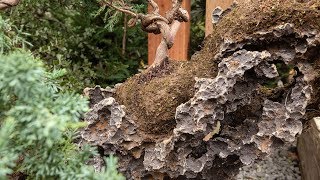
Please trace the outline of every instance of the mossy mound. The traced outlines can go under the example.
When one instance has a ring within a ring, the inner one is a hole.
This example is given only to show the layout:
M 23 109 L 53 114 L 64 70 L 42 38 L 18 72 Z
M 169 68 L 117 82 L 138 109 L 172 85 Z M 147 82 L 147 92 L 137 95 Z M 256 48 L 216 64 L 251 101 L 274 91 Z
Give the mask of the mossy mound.
M 169 135 L 175 126 L 175 117 L 176 107 L 190 99 L 194 93 L 194 89 L 195 77 L 204 78 L 216 77 L 217 71 L 217 64 L 220 63 L 215 60 L 215 56 L 220 50 L 220 45 L 224 40 L 229 39 L 233 41 L 240 41 L 258 31 L 267 30 L 272 27 L 286 23 L 292 23 L 297 30 L 312 29 L 320 30 L 320 1 L 301 2 L 290 0 L 264 0 L 250 1 L 248 0 L 241 3 L 215 26 L 211 35 L 206 38 L 204 45 L 201 51 L 192 56 L 191 60 L 187 62 L 168 61 L 160 67 L 146 71 L 131 78 L 121 85 L 116 91 L 116 100 L 126 107 L 126 110 L 133 118 L 141 130 L 146 134 L 159 136 L 160 135 Z

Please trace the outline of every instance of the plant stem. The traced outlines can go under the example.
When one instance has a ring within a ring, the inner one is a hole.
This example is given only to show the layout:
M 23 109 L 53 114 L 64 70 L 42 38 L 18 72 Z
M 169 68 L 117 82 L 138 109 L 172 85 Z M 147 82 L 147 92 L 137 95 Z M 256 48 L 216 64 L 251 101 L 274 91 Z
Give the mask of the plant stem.
M 127 31 L 127 20 L 128 22 L 127 18 L 127 14 L 124 14 L 124 25 L 123 29 L 124 28 L 123 32 L 122 45 L 122 55 L 125 56 L 126 48 Z

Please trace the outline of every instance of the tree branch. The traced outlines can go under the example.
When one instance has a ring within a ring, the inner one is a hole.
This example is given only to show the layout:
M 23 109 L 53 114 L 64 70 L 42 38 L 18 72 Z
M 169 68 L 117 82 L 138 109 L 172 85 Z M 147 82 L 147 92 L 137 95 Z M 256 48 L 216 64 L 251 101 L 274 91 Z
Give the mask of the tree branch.
M 125 14 L 124 17 L 124 27 L 123 31 L 122 46 L 122 55 L 125 56 L 126 48 L 126 43 L 127 39 L 126 41 L 127 37 L 127 25 L 128 27 L 127 22 L 127 14 Z
M 152 13 L 145 14 L 139 13 L 135 13 L 127 9 L 125 9 L 126 5 L 124 1 L 120 0 L 116 1 L 123 7 L 118 7 L 112 4 L 112 0 L 110 2 L 104 1 L 104 5 L 108 6 L 117 10 L 130 15 L 134 17 L 128 21 L 129 27 L 135 25 L 138 19 L 140 19 L 142 28 L 145 32 L 157 34 L 161 33 L 162 37 L 161 43 L 158 47 L 156 52 L 156 56 L 154 62 L 150 67 L 152 68 L 161 64 L 164 60 L 168 58 L 168 50 L 173 46 L 174 38 L 176 35 L 181 23 L 189 21 L 189 15 L 187 11 L 181 7 L 182 0 L 172 0 L 172 8 L 166 13 L 166 17 L 161 16 L 159 13 L 159 7 L 157 3 L 153 0 L 148 0 L 148 2 L 153 9 Z
M 159 11 L 159 5 L 158 7 L 157 2 L 156 4 L 154 0 L 148 0 L 148 3 L 152 6 L 153 10 L 153 13 L 157 14 L 161 13 Z
M 20 0 L 0 0 L 0 10 L 2 10 L 15 6 L 19 4 Z
M 168 58 L 169 54 L 168 50 L 173 46 L 174 38 L 176 35 L 179 29 L 181 22 L 177 20 L 174 20 L 171 24 L 169 32 L 165 32 L 165 34 L 163 34 L 163 37 L 161 42 L 156 51 L 156 54 L 154 62 L 149 68 L 153 68 L 160 65 Z
M 111 2 L 103 1 L 103 4 L 101 5 L 105 5 L 115 9 L 118 11 L 122 12 L 134 17 L 137 17 L 138 14 L 129 10 L 115 6 L 112 4 L 112 0 Z

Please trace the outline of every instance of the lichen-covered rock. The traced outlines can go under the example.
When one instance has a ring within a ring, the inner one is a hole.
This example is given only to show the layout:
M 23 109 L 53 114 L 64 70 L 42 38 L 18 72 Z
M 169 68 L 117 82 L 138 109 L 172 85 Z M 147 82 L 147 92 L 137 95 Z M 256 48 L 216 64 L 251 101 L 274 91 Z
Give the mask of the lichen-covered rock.
M 91 110 L 84 119 L 90 123 L 82 132 L 82 137 L 84 141 L 101 147 L 105 154 L 116 154 L 119 158 L 120 171 L 124 173 L 128 179 L 137 179 L 151 177 L 155 179 L 169 178 L 224 179 L 233 177 L 241 166 L 251 164 L 260 157 L 270 154 L 275 149 L 287 142 L 293 142 L 302 130 L 302 124 L 306 119 L 308 106 L 314 106 L 314 103 L 319 101 L 317 84 L 320 80 L 318 72 L 320 65 L 320 28 L 302 28 L 293 23 L 284 22 L 254 32 L 239 38 L 232 38 L 232 36 L 225 36 L 215 51 L 215 55 L 210 60 L 216 62 L 218 71 L 216 76 L 208 77 L 194 77 L 194 93 L 190 98 L 175 108 L 175 115 L 171 121 L 164 121 L 170 125 L 170 133 L 148 133 L 145 127 L 141 127 L 141 116 L 137 117 L 133 105 L 128 109 L 111 96 L 101 95 L 106 92 L 116 92 L 120 89 L 106 90 L 97 87 L 93 89 L 87 89 L 87 92 L 101 92 L 99 93 L 87 93 L 91 99 L 95 99 Z M 156 116 L 149 122 L 153 122 L 152 126 L 163 126 L 160 116 Z M 147 113 L 149 118 L 152 117 L 152 111 L 145 110 L 139 105 L 140 114 Z M 161 97 L 157 97 L 158 101 L 154 103 L 160 103 Z M 169 92 L 163 86 L 163 92 Z M 139 92 L 135 92 L 139 96 Z

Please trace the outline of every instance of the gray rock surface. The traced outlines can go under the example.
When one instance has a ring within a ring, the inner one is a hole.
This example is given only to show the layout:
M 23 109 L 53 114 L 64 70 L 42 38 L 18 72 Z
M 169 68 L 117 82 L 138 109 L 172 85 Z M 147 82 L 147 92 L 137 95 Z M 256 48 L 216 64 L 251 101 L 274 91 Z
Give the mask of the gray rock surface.
M 85 120 L 90 123 L 82 132 L 83 141 L 101 147 L 105 154 L 114 154 L 118 156 L 120 169 L 129 179 L 137 179 L 143 177 L 152 177 L 158 180 L 162 177 L 208 179 L 221 179 L 232 178 L 237 174 L 240 167 L 256 162 L 285 144 L 294 142 L 297 136 L 302 130 L 302 122 L 305 118 L 306 108 L 311 102 L 311 98 L 313 91 L 312 84 L 318 76 L 311 66 L 312 61 L 305 61 L 320 43 L 319 32 L 311 30 L 301 32 L 296 30 L 292 24 L 285 24 L 270 28 L 266 31 L 260 31 L 247 38 L 237 41 L 227 39 L 221 44 L 219 53 L 214 57 L 214 61 L 218 62 L 219 71 L 217 77 L 207 78 L 196 78 L 195 93 L 191 99 L 177 108 L 175 117 L 176 123 L 172 134 L 164 137 L 160 137 L 155 141 L 151 141 L 147 135 L 140 131 L 132 116 L 126 113 L 125 107 L 118 104 L 112 96 L 112 90 L 87 89 L 90 99 L 95 99 L 90 112 L 86 115 Z M 109 95 L 98 95 L 102 100 L 90 96 L 90 91 L 105 93 Z

